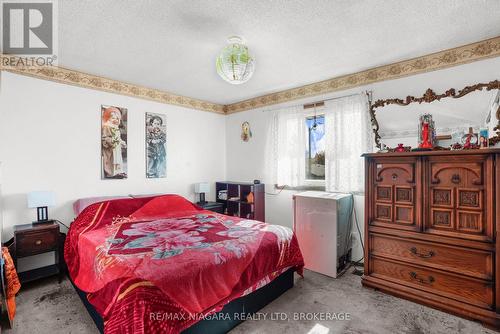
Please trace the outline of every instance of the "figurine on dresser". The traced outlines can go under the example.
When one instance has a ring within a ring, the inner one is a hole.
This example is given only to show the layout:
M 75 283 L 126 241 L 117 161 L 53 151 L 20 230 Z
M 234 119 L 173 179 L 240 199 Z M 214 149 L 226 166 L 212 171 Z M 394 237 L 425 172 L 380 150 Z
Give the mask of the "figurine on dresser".
M 420 116 L 419 125 L 419 149 L 431 149 L 434 147 L 435 129 L 435 125 L 431 114 L 425 114 Z

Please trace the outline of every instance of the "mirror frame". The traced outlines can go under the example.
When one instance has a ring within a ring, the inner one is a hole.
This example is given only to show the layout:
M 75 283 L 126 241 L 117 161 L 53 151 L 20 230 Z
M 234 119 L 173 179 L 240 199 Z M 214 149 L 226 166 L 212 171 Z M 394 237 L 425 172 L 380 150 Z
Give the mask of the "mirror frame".
M 392 104 L 403 106 L 409 105 L 412 103 L 430 103 L 437 100 L 438 101 L 444 98 L 460 98 L 472 92 L 486 88 L 487 92 L 495 89 L 500 90 L 500 80 L 495 80 L 488 83 L 480 83 L 471 86 L 467 86 L 462 89 L 457 91 L 456 89 L 452 88 L 441 94 L 436 94 L 431 88 L 427 89 L 422 97 L 407 96 L 404 100 L 395 98 L 391 99 L 380 99 L 370 104 L 370 109 L 369 109 L 372 127 L 375 135 L 375 143 L 377 148 L 381 148 L 380 140 L 381 138 L 378 132 L 379 126 L 376 116 L 376 109 Z M 492 131 L 497 131 L 494 136 L 489 138 L 489 145 L 494 145 L 500 142 L 500 106 L 496 112 L 497 124 Z

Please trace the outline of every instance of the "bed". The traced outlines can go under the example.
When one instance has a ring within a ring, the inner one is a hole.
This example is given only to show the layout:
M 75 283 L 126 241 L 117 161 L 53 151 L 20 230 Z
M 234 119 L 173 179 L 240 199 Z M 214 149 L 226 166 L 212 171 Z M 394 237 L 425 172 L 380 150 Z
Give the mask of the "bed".
M 110 333 L 224 333 L 246 318 L 242 314 L 256 311 L 293 286 L 293 271 L 302 272 L 303 260 L 296 238 L 289 228 L 251 220 L 217 214 L 200 208 L 176 194 L 159 196 L 108 200 L 90 205 L 82 211 L 71 225 L 65 241 L 65 258 L 71 280 L 101 332 Z

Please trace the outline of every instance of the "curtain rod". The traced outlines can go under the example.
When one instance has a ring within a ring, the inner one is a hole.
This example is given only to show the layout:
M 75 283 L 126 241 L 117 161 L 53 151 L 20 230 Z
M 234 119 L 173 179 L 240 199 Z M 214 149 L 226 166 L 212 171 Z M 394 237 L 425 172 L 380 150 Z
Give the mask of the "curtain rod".
M 269 112 L 278 110 L 286 108 L 296 107 L 309 105 L 313 105 L 328 101 L 331 101 L 339 99 L 358 95 L 364 93 L 368 95 L 369 102 L 371 103 L 372 101 L 372 90 L 368 90 L 358 93 L 353 93 L 353 94 L 336 97 L 322 100 L 303 104 L 292 105 L 284 107 L 279 107 L 272 109 L 263 109 L 262 112 Z

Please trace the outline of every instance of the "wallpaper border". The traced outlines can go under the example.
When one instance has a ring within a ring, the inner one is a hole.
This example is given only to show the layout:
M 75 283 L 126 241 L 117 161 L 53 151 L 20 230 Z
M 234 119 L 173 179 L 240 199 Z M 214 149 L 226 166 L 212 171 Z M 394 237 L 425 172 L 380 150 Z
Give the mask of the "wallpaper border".
M 0 54 L 1 58 L 0 65 L 0 70 L 33 77 L 36 78 L 86 88 L 123 95 L 173 105 L 222 114 L 225 114 L 225 106 L 223 105 L 197 99 L 174 94 L 169 92 L 145 87 L 90 74 L 55 66 L 24 66 L 20 65 L 16 66 L 5 66 L 3 58 L 11 58 L 12 56 Z M 13 57 L 17 60 L 21 57 Z
M 500 36 L 490 39 L 450 49 L 403 61 L 373 68 L 363 71 L 333 78 L 327 80 L 273 93 L 231 104 L 226 106 L 226 113 L 229 114 L 276 104 L 337 91 L 344 90 L 377 82 L 389 80 L 442 69 L 494 57 L 500 56 Z
M 6 66 L 5 58 L 21 59 L 19 57 L 0 54 L 0 70 L 70 85 L 124 95 L 147 100 L 221 114 L 230 114 L 300 99 L 352 88 L 377 82 L 395 79 L 421 73 L 433 71 L 481 60 L 500 56 L 500 36 L 493 38 L 403 61 L 377 67 L 363 71 L 333 78 L 323 81 L 253 98 L 227 105 L 219 104 L 179 95 L 156 89 L 149 88 L 103 77 L 64 68 L 55 66 L 47 67 L 25 66 L 17 64 L 13 66 Z

